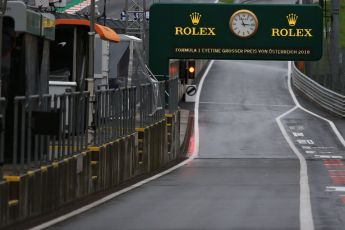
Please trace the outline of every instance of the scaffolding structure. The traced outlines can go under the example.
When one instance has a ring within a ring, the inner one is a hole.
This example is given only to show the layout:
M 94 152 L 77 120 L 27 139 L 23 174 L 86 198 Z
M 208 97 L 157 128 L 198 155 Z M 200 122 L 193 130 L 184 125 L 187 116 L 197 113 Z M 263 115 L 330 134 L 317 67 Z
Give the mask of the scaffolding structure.
M 126 34 L 135 36 L 141 38 L 144 42 L 145 38 L 145 34 L 147 27 L 148 13 L 147 9 L 146 0 L 126 0 L 125 12 L 126 20 Z

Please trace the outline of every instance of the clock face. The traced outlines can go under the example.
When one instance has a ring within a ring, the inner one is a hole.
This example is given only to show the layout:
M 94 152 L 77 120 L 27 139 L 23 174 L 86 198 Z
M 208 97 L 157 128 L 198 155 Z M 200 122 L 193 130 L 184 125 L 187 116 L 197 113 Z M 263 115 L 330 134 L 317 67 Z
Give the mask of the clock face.
M 258 28 L 258 21 L 256 15 L 252 12 L 248 10 L 238 10 L 231 16 L 229 24 L 230 28 L 231 31 L 237 36 L 241 38 L 248 38 L 254 35 L 256 32 Z

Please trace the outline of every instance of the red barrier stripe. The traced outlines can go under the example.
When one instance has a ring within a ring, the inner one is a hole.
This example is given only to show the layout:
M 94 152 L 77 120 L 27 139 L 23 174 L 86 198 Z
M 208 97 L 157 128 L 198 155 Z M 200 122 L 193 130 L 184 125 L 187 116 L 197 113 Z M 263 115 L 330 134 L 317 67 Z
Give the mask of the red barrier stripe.
M 345 165 L 340 164 L 342 165 L 330 164 L 328 165 L 323 165 L 328 169 L 345 169 Z
M 343 203 L 345 206 L 345 196 L 341 196 L 342 205 Z
M 345 185 L 345 177 L 339 176 L 331 176 L 332 182 L 333 184 L 338 185 Z
M 188 156 L 192 156 L 195 150 L 195 135 L 193 134 L 190 139 L 189 143 L 188 152 Z
M 345 170 L 336 170 L 332 171 L 328 171 L 329 175 L 332 176 L 345 176 Z
M 327 159 L 323 160 L 324 164 L 343 164 L 342 160 L 336 159 Z

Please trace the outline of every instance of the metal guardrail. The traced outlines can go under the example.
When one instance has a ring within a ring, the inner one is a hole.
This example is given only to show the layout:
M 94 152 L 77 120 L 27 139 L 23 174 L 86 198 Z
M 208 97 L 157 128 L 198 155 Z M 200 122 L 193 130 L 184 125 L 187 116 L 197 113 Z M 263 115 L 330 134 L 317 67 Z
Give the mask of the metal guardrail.
M 156 83 L 142 84 L 139 89 L 140 90 L 139 95 L 140 95 L 139 102 L 139 112 L 140 116 L 139 121 L 139 127 L 144 127 L 164 119 L 165 111 L 165 82 L 154 82 Z
M 14 98 L 13 142 L 12 155 L 12 169 L 13 173 L 19 173 L 52 161 L 63 159 L 64 157 L 79 153 L 87 149 L 88 142 L 87 131 L 89 96 L 89 92 L 68 93 L 52 97 L 51 95 L 46 95 L 18 96 Z
M 110 141 L 120 137 L 131 134 L 135 132 L 136 103 L 136 90 L 136 87 L 126 88 L 96 91 L 96 98 L 94 120 L 95 123 L 94 144 L 99 145 Z
M 326 88 L 318 83 L 314 81 L 304 74 L 293 64 L 293 69 L 292 76 L 293 84 L 296 88 L 313 101 L 325 109 L 329 111 L 342 117 L 345 117 L 345 96 Z
M 6 99 L 4 98 L 0 98 L 0 181 L 1 181 L 3 177 L 3 173 L 4 155 L 4 147 L 5 141 L 4 137 L 5 133 L 5 125 Z
M 169 112 L 169 113 L 173 113 L 177 111 L 178 109 L 178 99 L 179 101 L 178 93 L 178 89 L 179 79 L 177 78 L 173 78 L 175 79 L 170 79 L 167 81 L 166 82 L 166 91 L 168 95 L 167 96 L 167 108 Z

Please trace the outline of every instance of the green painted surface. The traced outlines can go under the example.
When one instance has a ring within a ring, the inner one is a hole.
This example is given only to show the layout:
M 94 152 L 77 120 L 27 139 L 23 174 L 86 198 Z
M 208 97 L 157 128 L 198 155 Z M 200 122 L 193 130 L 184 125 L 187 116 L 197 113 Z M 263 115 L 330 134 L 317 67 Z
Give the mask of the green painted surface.
M 220 2 L 231 4 L 233 3 L 233 0 L 221 0 Z
M 168 59 L 239 59 L 262 60 L 318 60 L 322 55 L 322 27 L 323 21 L 322 11 L 320 7 L 316 5 L 257 5 L 225 4 L 156 4 L 151 7 L 150 18 L 150 67 L 155 75 L 168 75 Z M 232 14 L 241 9 L 247 9 L 255 13 L 259 22 L 258 32 L 253 36 L 245 39 L 239 38 L 232 33 L 229 28 L 229 21 Z M 272 37 L 272 28 L 291 30 L 293 34 L 296 29 L 305 29 L 312 30 L 312 37 Z M 181 35 L 176 36 L 176 27 L 188 28 L 187 32 L 194 28 L 194 34 L 202 33 L 206 30 L 211 34 L 211 29 L 216 35 L 191 36 Z M 286 16 L 291 13 L 298 15 L 298 19 L 295 26 L 289 26 Z M 193 25 L 189 15 L 194 12 L 198 12 L 202 15 L 198 24 Z
M 73 0 L 67 4 L 66 5 L 66 6 L 57 10 L 57 12 L 63 12 L 68 9 L 84 1 L 85 0 Z

